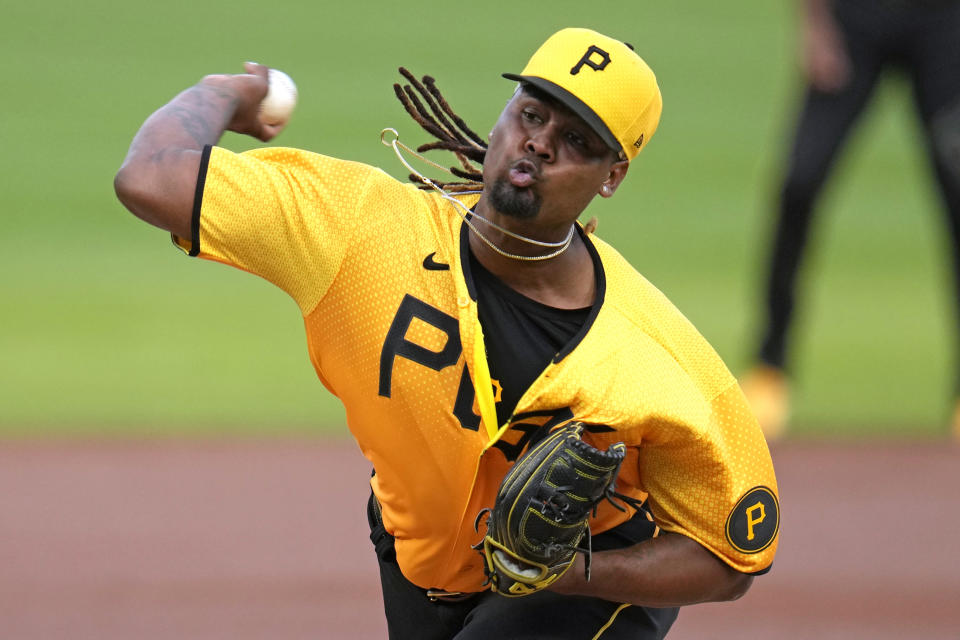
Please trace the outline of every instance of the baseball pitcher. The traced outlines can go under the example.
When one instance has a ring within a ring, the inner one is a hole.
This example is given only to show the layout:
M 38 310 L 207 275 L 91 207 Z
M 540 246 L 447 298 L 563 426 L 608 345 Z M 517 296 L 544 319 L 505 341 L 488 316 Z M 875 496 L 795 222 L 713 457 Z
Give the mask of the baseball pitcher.
M 658 127 L 663 103 L 655 73 L 630 45 L 592 30 L 570 28 L 550 36 L 518 73 L 507 73 L 514 92 L 485 140 L 456 114 L 430 77 L 419 79 L 408 72 L 395 91 L 415 121 L 436 139 L 418 151 L 444 150 L 457 156 L 453 181 L 435 182 L 411 168 L 413 184 L 402 183 L 375 167 L 292 148 L 263 148 L 239 154 L 216 145 L 226 129 L 269 141 L 283 126 L 263 124 L 257 108 L 268 91 L 267 67 L 248 63 L 245 74 L 208 76 L 151 115 L 136 135 L 115 181 L 118 197 L 136 216 L 171 233 L 183 252 L 255 273 L 289 293 L 302 312 L 310 357 L 320 380 L 345 406 L 348 426 L 374 471 L 367 511 L 381 579 L 390 638 L 443 639 L 502 638 L 620 639 L 663 638 L 683 605 L 739 598 L 774 561 L 780 518 L 777 487 L 768 448 L 733 376 L 689 321 L 615 250 L 577 220 L 595 197 L 612 198 Z M 406 159 L 411 152 L 389 131 L 382 140 Z

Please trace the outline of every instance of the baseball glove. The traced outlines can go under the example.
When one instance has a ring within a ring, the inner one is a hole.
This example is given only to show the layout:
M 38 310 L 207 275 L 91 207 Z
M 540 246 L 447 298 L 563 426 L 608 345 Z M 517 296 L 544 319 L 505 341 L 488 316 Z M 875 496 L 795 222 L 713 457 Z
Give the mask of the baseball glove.
M 487 579 L 493 591 L 506 596 L 523 596 L 539 591 L 559 579 L 571 566 L 578 551 L 586 553 L 586 573 L 589 580 L 590 538 L 588 519 L 605 497 L 621 510 L 626 510 L 612 500 L 615 495 L 635 507 L 635 501 L 614 491 L 614 482 L 626 452 L 624 443 L 613 444 L 604 452 L 581 440 L 583 423 L 571 422 L 556 430 L 534 446 L 518 460 L 502 481 L 493 508 L 481 511 L 477 518 L 478 528 L 482 515 L 487 515 L 487 534 L 476 547 L 484 558 Z M 579 546 L 586 536 L 586 548 Z

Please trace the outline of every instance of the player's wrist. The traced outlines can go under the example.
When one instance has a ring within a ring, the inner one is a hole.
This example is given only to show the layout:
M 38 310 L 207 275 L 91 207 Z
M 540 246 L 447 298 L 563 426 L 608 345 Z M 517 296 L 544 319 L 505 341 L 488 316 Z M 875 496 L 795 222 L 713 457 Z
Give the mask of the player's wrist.
M 585 591 L 587 590 L 589 583 L 586 578 L 585 573 L 585 559 L 582 554 L 577 554 L 572 564 L 557 581 L 550 585 L 547 589 L 555 593 L 566 595 L 588 595 Z

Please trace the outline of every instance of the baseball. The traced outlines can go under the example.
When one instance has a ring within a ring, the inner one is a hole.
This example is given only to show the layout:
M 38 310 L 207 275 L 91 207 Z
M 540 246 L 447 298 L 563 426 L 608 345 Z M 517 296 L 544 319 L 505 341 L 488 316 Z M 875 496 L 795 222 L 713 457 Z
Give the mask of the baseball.
M 297 88 L 290 76 L 279 70 L 271 68 L 268 73 L 268 90 L 267 94 L 260 104 L 260 118 L 263 123 L 269 125 L 282 125 L 288 121 L 293 111 L 297 101 Z

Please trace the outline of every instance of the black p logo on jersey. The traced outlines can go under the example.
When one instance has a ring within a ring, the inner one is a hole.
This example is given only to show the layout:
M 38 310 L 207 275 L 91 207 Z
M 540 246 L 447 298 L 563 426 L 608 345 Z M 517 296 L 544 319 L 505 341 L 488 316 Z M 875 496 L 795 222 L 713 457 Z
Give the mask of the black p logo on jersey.
M 577 75 L 584 65 L 588 66 L 597 71 L 602 71 L 611 61 L 609 53 L 593 45 L 591 45 L 578 62 L 570 71 L 571 75 Z M 594 61 L 591 57 L 595 55 L 600 56 L 601 60 L 599 63 Z
M 459 326 L 457 319 L 408 294 L 403 299 L 391 324 L 381 351 L 379 385 L 379 396 L 391 398 L 393 362 L 398 356 L 428 367 L 436 371 L 456 364 L 462 350 L 459 334 Z M 435 327 L 447 335 L 446 345 L 437 353 L 406 339 L 406 333 L 415 318 Z
M 730 512 L 725 527 L 727 540 L 736 550 L 748 554 L 757 553 L 767 548 L 774 540 L 779 528 L 779 511 L 777 499 L 769 487 L 759 486 L 747 492 Z

